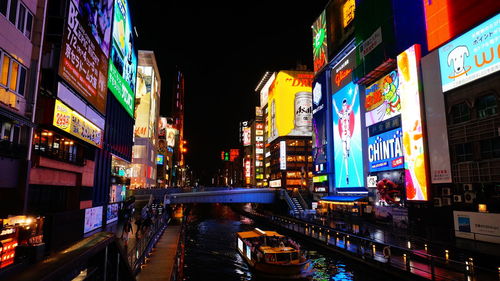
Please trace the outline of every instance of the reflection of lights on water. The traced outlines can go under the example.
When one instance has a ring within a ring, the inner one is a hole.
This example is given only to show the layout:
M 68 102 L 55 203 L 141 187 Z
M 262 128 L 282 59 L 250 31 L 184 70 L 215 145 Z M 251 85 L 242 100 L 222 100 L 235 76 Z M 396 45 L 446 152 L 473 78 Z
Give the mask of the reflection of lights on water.
M 383 241 L 383 232 L 380 230 L 376 230 L 374 234 L 374 239 L 376 240 Z

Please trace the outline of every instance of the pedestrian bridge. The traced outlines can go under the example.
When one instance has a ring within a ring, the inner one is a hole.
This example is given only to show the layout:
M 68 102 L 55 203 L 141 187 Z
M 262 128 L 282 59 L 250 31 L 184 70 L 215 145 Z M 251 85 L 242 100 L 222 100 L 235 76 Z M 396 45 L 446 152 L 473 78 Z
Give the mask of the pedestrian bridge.
M 274 203 L 276 199 L 279 199 L 279 191 L 273 188 L 227 188 L 223 189 L 210 190 L 200 189 L 195 189 L 191 192 L 167 193 L 164 197 L 164 204 L 176 204 L 199 203 L 268 203 L 266 204 Z

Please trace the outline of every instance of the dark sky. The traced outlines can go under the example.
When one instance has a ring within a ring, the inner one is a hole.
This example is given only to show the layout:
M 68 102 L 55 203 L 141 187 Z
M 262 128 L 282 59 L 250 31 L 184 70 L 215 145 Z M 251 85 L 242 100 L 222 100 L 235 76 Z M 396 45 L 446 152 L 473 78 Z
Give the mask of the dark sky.
M 139 49 L 154 50 L 158 62 L 162 83 L 161 114 L 166 115 L 170 114 L 172 86 L 176 65 L 185 73 L 185 137 L 189 143 L 188 163 L 197 170 L 210 170 L 219 158 L 221 150 L 238 147 L 238 122 L 252 118 L 258 101 L 258 95 L 253 91 L 266 70 L 294 69 L 297 64 L 305 64 L 312 70 L 312 42 L 311 25 L 327 4 L 328 0 L 301 2 L 301 6 L 292 1 L 269 1 L 259 4 L 252 1 L 236 2 L 232 5 L 215 4 L 211 1 L 175 1 L 145 1 L 131 0 L 134 25 L 136 25 L 139 36 L 137 43 Z

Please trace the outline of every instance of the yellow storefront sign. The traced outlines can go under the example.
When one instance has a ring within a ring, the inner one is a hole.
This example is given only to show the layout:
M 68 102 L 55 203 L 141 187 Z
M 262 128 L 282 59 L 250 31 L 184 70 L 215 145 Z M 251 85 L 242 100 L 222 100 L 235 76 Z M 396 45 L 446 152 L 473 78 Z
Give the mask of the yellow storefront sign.
M 102 147 L 102 130 L 90 122 L 75 111 L 68 107 L 60 101 L 56 99 L 54 111 L 53 125 L 58 128 L 74 136 L 91 144 L 100 148 Z

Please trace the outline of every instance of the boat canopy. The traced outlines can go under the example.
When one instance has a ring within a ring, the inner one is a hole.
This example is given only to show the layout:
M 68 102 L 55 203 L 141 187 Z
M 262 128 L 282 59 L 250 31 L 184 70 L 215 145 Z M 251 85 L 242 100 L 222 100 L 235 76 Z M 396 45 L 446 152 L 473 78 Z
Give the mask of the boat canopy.
M 267 236 L 265 237 L 284 237 L 284 236 L 274 231 L 267 231 L 255 230 L 251 230 L 253 231 L 239 232 L 236 234 L 243 239 L 254 238 Z

